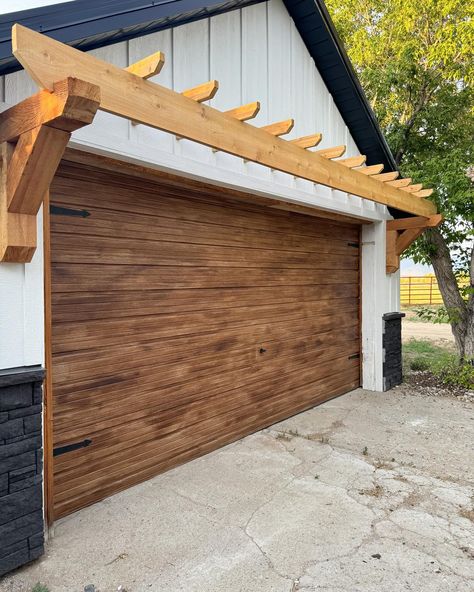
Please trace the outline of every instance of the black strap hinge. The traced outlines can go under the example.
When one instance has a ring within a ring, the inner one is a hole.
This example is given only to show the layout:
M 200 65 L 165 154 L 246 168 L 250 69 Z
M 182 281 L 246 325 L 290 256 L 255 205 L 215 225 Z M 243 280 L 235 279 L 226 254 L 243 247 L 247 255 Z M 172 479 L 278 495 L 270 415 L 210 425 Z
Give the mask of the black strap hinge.
M 355 242 L 348 242 L 347 245 L 354 248 L 359 248 L 359 243 Z
M 91 215 L 87 210 L 80 210 L 62 207 L 60 206 L 50 205 L 50 215 L 58 215 L 76 217 L 80 217 L 85 218 Z
M 360 358 L 360 354 L 358 353 L 354 354 L 353 354 L 349 356 L 348 355 L 348 359 L 355 359 Z
M 88 446 L 92 444 L 92 440 L 88 439 L 83 440 L 83 441 L 59 447 L 53 449 L 53 457 L 69 452 Z

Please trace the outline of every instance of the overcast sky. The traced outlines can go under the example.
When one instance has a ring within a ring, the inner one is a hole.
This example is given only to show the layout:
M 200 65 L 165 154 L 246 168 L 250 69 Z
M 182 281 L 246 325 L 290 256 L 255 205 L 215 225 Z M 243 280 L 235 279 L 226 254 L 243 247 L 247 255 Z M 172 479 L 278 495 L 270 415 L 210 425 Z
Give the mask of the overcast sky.
M 0 14 L 10 13 L 46 5 L 54 4 L 72 0 L 0 0 Z

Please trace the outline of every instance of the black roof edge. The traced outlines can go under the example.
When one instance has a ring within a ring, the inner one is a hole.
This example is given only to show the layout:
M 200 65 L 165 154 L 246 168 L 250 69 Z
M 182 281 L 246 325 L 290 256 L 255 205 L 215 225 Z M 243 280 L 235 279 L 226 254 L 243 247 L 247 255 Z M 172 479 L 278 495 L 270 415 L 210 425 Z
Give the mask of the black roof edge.
M 12 54 L 11 43 L 11 29 L 14 23 L 18 23 L 82 50 L 87 51 L 135 38 L 165 29 L 210 17 L 264 1 L 260 0 L 110 0 L 104 2 L 99 0 L 76 0 L 0 15 L 0 75 L 5 75 L 23 69 Z
M 398 168 L 392 153 L 381 130 L 376 117 L 370 105 L 356 73 L 353 67 L 326 7 L 322 0 L 309 0 L 318 11 L 327 32 L 332 42 L 333 51 L 337 52 L 338 62 L 338 69 L 343 68 L 346 80 L 350 81 L 353 90 L 358 100 L 358 107 L 363 111 L 364 117 L 376 136 L 384 155 L 384 163 L 385 170 L 396 171 Z M 304 2 L 296 3 L 291 0 L 284 0 L 287 9 L 294 19 L 297 27 L 305 42 L 308 45 L 307 37 L 314 31 L 306 32 L 298 27 L 298 19 L 294 18 L 293 14 L 298 6 L 304 4 Z M 332 79 L 321 74 L 339 109 L 343 118 L 345 113 L 343 106 L 339 105 L 337 98 L 338 90 L 333 88 Z M 313 55 L 316 65 L 318 62 L 317 56 Z M 342 73 L 338 73 L 337 79 L 342 78 Z M 378 164 L 373 161 L 368 164 Z M 359 143 L 355 137 L 354 139 L 358 145 Z

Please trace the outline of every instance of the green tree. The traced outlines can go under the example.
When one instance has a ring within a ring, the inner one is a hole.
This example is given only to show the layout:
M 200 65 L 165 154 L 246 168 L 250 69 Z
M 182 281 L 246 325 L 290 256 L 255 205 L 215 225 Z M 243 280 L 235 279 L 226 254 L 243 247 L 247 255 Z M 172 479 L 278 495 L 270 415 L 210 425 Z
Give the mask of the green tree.
M 383 0 L 327 0 L 326 4 L 373 109 L 376 114 L 402 174 L 435 189 L 432 198 L 445 218 L 442 227 L 426 231 L 407 253 L 417 262 L 432 263 L 450 320 L 457 347 L 461 358 L 474 360 L 474 169 L 473 165 L 474 109 L 474 4 L 465 0 Z M 462 293 L 457 286 L 456 278 L 462 274 L 470 276 L 470 287 Z

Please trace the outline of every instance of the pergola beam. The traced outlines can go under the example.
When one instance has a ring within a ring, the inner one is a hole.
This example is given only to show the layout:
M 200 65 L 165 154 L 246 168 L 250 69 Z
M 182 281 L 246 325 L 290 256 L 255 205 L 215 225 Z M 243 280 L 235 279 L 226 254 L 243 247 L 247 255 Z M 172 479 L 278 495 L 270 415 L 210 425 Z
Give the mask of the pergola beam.
M 67 77 L 55 82 L 50 90 L 44 90 L 0 113 L 0 143 L 7 141 L 16 141 L 20 135 L 40 126 L 44 125 L 71 132 L 92 122 L 100 103 L 100 91 L 98 86 L 83 81 L 73 77 Z
M 55 83 L 53 92 L 43 91 L 0 114 L 1 165 L 0 196 L 0 261 L 21 262 L 30 262 L 36 248 L 36 215 L 47 192 L 68 142 L 72 131 L 92 122 L 100 102 L 100 92 L 98 86 L 79 80 L 71 78 Z
M 16 24 L 13 29 L 13 42 L 14 54 L 37 83 L 44 88 L 53 89 L 55 81 L 74 74 L 84 80 L 100 86 L 102 110 L 145 124 L 289 174 L 321 184 L 414 214 L 428 216 L 437 212 L 434 204 L 420 197 L 406 194 L 398 189 L 370 178 L 370 173 L 365 174 L 363 169 L 354 170 L 313 152 L 305 151 L 300 147 L 270 134 L 265 130 L 237 120 L 213 108 L 137 76 L 43 35 Z
M 390 220 L 386 224 L 386 273 L 393 273 L 399 269 L 399 265 L 400 257 L 404 251 L 408 249 L 413 242 L 427 229 L 439 226 L 443 221 L 443 216 L 440 214 L 436 214 L 429 217 L 419 216 L 407 218 Z

